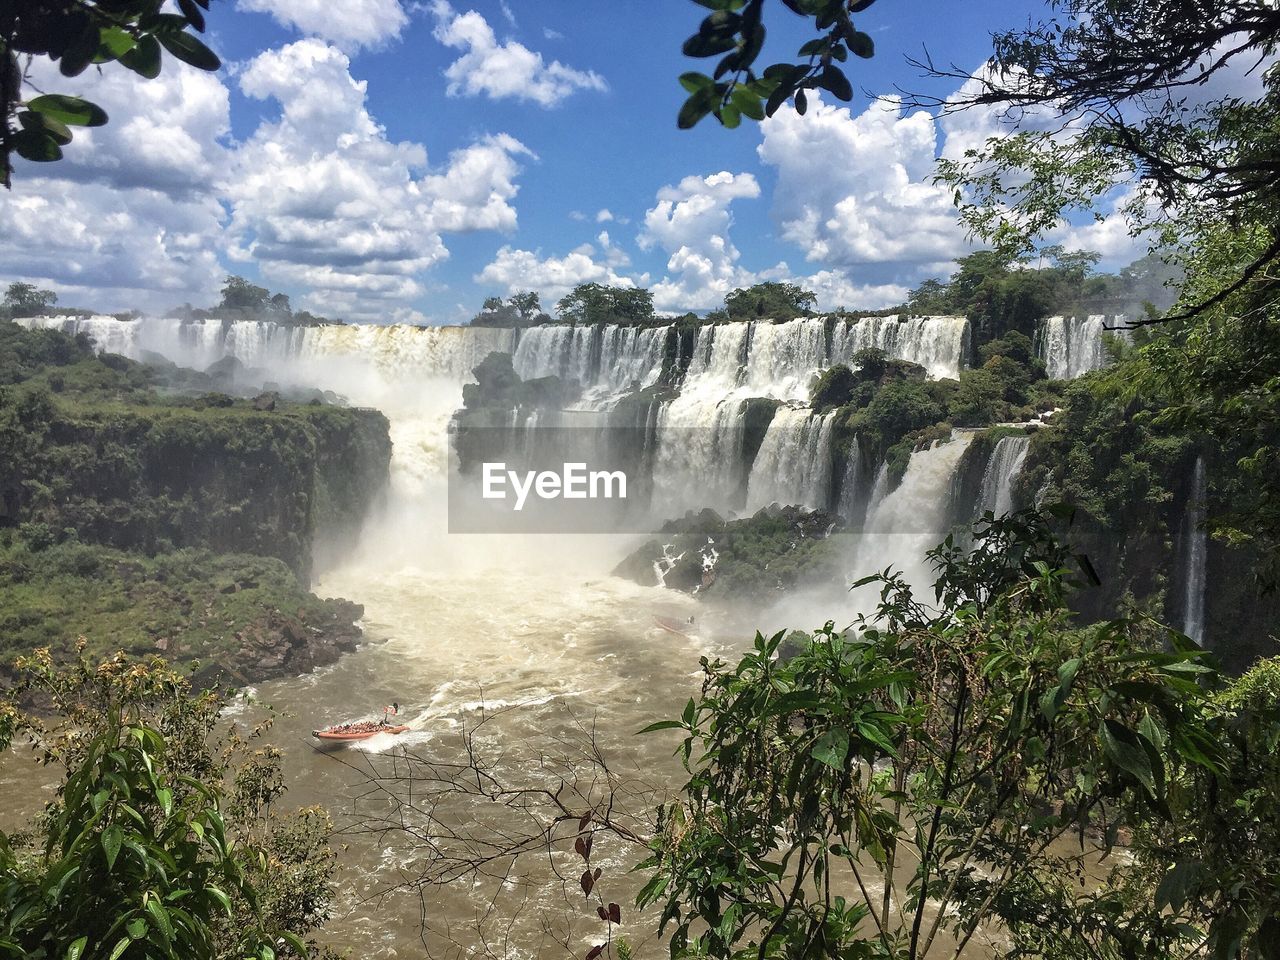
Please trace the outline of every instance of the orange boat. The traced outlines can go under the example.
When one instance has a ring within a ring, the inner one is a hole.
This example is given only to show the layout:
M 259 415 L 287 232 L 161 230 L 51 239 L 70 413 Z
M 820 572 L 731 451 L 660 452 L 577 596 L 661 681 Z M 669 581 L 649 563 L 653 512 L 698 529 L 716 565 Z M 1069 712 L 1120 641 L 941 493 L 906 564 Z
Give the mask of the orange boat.
M 378 721 L 356 721 L 356 722 L 341 724 L 313 731 L 313 735 L 318 739 L 330 741 L 357 741 L 364 740 L 382 733 L 397 734 L 404 732 L 410 729 L 407 725 L 392 725 L 384 724 Z
M 410 730 L 409 726 L 392 724 L 388 718 L 398 714 L 398 704 L 393 703 L 390 707 L 384 708 L 383 717 L 379 720 L 358 720 L 334 725 L 313 731 L 313 736 L 321 740 L 333 742 L 351 742 L 364 740 L 380 734 L 397 734 Z

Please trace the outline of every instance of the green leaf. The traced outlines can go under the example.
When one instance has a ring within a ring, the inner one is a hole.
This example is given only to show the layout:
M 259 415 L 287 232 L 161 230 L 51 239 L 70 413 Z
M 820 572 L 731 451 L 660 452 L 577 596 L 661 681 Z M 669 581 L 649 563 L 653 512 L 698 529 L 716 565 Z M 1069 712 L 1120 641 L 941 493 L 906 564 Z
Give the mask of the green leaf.
M 232 905 L 229 897 L 224 891 L 214 885 L 209 885 L 204 888 L 207 893 L 218 901 L 228 916 L 232 915 Z
M 106 861 L 108 870 L 112 870 L 123 841 L 123 830 L 119 825 L 113 824 L 104 830 L 100 840 Z
M 166 941 L 171 941 L 173 936 L 173 928 L 167 912 L 159 900 L 154 898 L 148 899 L 145 908 L 154 921 L 157 929 Z
M 847 44 L 853 53 L 860 58 L 869 59 L 874 56 L 874 41 L 868 34 L 858 31 L 854 31 L 846 37 Z
M 63 154 L 59 145 L 49 134 L 39 130 L 23 129 L 14 134 L 10 139 L 13 148 L 22 158 L 35 162 L 49 162 L 61 159 Z
M 116 60 L 135 47 L 137 42 L 131 34 L 118 27 L 111 27 L 101 31 L 98 58 L 105 61 Z
M 1147 751 L 1142 745 L 1137 735 L 1114 720 L 1105 719 L 1100 731 L 1104 751 L 1114 764 L 1129 774 L 1143 786 L 1151 797 L 1156 797 L 1155 780 Z
M 87 943 L 87 936 L 81 936 L 70 944 L 65 955 L 65 960 L 79 960 L 83 953 Z
M 709 77 L 704 74 L 693 72 L 688 72 L 683 74 L 679 77 L 679 81 L 686 91 L 693 94 L 714 85 L 714 81 Z
M 850 739 L 848 730 L 843 728 L 832 728 L 823 733 L 811 750 L 812 757 L 819 762 L 838 771 L 842 771 L 848 754 Z
M 39 130 L 51 137 L 59 146 L 71 143 L 72 135 L 66 125 L 55 119 L 41 114 L 28 111 L 18 113 L 17 118 L 21 126 L 26 129 Z
M 678 720 L 662 720 L 651 724 L 638 731 L 636 735 L 641 735 L 657 731 L 668 729 L 687 729 L 686 723 Z
M 848 80 L 840 69 L 832 65 L 828 65 L 821 75 L 819 81 L 821 85 L 839 99 L 846 102 L 851 100 L 853 96 L 853 90 Z
M 210 71 L 218 70 L 222 61 L 198 39 L 186 32 L 168 34 L 161 34 L 158 38 L 161 44 L 176 58 L 199 69 Z
M 725 104 L 718 112 L 718 117 L 723 126 L 730 129 L 735 129 L 740 125 L 741 117 L 741 113 L 736 107 L 731 104 Z
M 148 929 L 146 920 L 141 917 L 135 917 L 126 923 L 125 929 L 129 936 L 135 940 L 141 940 L 146 934 Z
M 1180 911 L 1186 902 L 1187 898 L 1199 875 L 1200 865 L 1196 860 L 1179 860 L 1162 877 L 1155 894 L 1155 907 L 1160 911 L 1167 905 L 1172 907 L 1174 911 Z
M 134 72 L 147 79 L 153 79 L 160 75 L 161 69 L 161 46 L 154 36 L 145 35 L 135 47 L 120 58 L 121 63 Z
M 288 931 L 281 931 L 280 936 L 299 956 L 305 958 L 311 954 L 304 941 L 295 933 Z
M 192 0 L 178 0 L 178 5 L 183 14 L 191 24 L 197 31 L 204 32 L 206 26 L 204 17 L 199 8 Z
M 36 97 L 25 105 L 28 109 L 69 125 L 94 127 L 106 124 L 108 119 L 106 112 L 96 104 L 77 97 L 53 94 Z
M 117 942 L 109 955 L 108 960 L 118 960 L 128 948 L 134 939 L 126 935 Z

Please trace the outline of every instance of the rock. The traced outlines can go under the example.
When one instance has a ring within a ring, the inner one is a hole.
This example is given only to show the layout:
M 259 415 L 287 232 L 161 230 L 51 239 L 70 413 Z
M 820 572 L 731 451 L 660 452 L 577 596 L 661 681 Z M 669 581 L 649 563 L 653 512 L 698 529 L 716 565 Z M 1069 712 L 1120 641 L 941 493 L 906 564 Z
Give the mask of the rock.
M 266 412 L 275 410 L 280 398 L 278 393 L 272 392 L 265 392 L 254 397 L 251 402 L 254 409 L 260 411 Z

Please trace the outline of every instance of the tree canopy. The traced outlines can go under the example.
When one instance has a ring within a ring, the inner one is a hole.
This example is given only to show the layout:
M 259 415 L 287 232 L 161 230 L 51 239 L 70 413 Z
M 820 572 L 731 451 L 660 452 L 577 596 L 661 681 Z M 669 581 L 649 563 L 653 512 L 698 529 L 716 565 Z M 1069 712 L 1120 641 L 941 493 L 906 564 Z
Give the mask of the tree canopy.
M 738 288 L 726 296 L 723 314 L 729 320 L 753 320 L 757 319 L 790 320 L 809 312 L 816 303 L 816 294 L 792 283 L 778 282 L 765 282 L 746 288 Z
M 0 0 L 0 181 L 7 187 L 11 185 L 14 153 L 30 161 L 47 162 L 62 158 L 62 148 L 72 141 L 72 126 L 101 126 L 109 120 L 104 109 L 79 97 L 40 91 L 28 99 L 29 71 L 36 58 L 56 62 L 63 77 L 76 77 L 90 67 L 117 63 L 146 80 L 160 75 L 163 52 L 197 68 L 211 71 L 219 68 L 220 60 L 195 34 L 206 30 L 204 10 L 209 9 L 209 0 L 177 0 L 175 13 L 159 0 Z
M 651 291 L 640 288 L 609 286 L 593 283 L 584 283 L 577 286 L 557 303 L 559 318 L 565 322 L 580 323 L 611 322 L 625 324 L 639 324 L 651 322 L 654 318 L 653 296 Z
M 728 128 L 738 127 L 743 116 L 759 121 L 773 114 L 789 100 L 802 115 L 807 111 L 807 90 L 823 89 L 842 101 L 852 100 L 853 88 L 840 65 L 851 55 L 868 60 L 875 55 L 873 37 L 855 26 L 853 17 L 869 8 L 875 0 L 781 0 L 792 13 L 811 21 L 816 36 L 799 47 L 795 61 L 774 62 L 758 73 L 754 67 L 765 45 L 764 0 L 695 0 L 699 5 L 713 11 L 701 21 L 697 32 L 685 41 L 682 52 L 694 58 L 720 57 L 711 75 L 691 71 L 680 76 L 680 82 L 689 95 L 678 114 L 680 128 L 692 127 L 710 113 Z
M 1073 211 L 1096 212 L 1099 198 L 1118 191 L 1131 230 L 1190 262 L 1225 222 L 1241 233 L 1255 232 L 1259 240 L 1174 313 L 1183 317 L 1211 306 L 1262 276 L 1280 257 L 1276 199 L 1280 186 L 1280 71 L 1268 62 L 1280 37 L 1280 11 L 1266 0 L 1239 0 L 1152 4 L 1132 0 L 1071 0 L 1053 4 L 1053 18 L 995 36 L 992 63 L 972 79 L 965 71 L 930 68 L 936 75 L 965 80 L 965 86 L 949 99 L 914 98 L 914 104 L 938 106 L 947 112 L 978 108 L 999 110 L 1012 128 L 1009 135 L 992 137 L 985 145 L 941 162 L 941 177 L 959 190 L 961 216 L 974 233 L 1009 253 L 1025 252 Z M 1249 95 L 1242 79 L 1251 73 L 1259 92 Z

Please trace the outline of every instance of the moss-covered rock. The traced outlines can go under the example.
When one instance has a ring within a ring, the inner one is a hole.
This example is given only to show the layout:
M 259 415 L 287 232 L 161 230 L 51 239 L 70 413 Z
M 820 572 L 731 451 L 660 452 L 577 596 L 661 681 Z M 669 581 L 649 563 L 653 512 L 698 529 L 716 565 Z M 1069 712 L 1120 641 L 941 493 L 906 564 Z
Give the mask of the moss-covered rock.
M 651 540 L 628 556 L 613 572 L 617 575 L 651 587 L 659 582 L 656 568 L 665 569 L 664 584 L 669 588 L 690 592 L 701 598 L 740 599 L 760 599 L 807 585 L 838 582 L 843 575 L 842 555 L 832 533 L 843 528 L 841 519 L 832 514 L 793 506 L 764 508 L 748 519 L 726 520 L 709 510 L 665 523 L 660 538 Z

